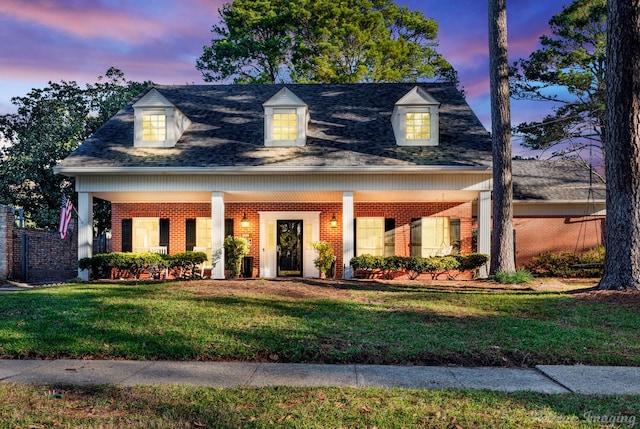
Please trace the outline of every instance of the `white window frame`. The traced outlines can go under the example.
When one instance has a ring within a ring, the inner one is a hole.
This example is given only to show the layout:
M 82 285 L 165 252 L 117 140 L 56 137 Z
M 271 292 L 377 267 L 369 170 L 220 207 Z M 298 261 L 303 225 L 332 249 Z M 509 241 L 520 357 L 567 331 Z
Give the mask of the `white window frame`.
M 385 217 L 358 217 L 356 220 L 356 242 L 355 244 L 356 256 L 360 256 L 365 254 L 369 254 L 375 256 L 384 256 L 385 252 Z M 378 243 L 371 243 L 375 245 L 366 245 L 360 240 L 372 240 L 372 237 L 362 237 L 361 230 L 361 223 L 365 222 L 379 222 L 379 235 L 377 238 Z
M 437 256 L 441 253 L 443 249 L 451 245 L 450 221 L 449 217 L 435 216 L 421 218 L 421 253 L 423 257 Z M 427 237 L 433 237 L 432 241 L 427 241 Z
M 439 107 L 440 103 L 431 96 L 428 92 L 417 86 L 406 94 L 395 104 L 392 115 L 391 120 L 396 142 L 398 146 L 437 146 L 439 143 Z M 430 119 L 430 137 L 427 139 L 407 139 L 407 113 L 429 113 Z
M 160 233 L 160 218 L 154 217 L 132 217 L 132 248 L 134 253 L 141 253 L 148 252 L 153 248 L 159 247 Z M 156 223 L 151 226 L 154 222 Z
M 300 147 L 306 145 L 307 133 L 307 127 L 309 120 L 308 106 L 288 88 L 284 87 L 263 104 L 264 110 L 264 144 L 268 147 Z M 290 114 L 292 113 L 296 115 L 296 139 L 276 139 L 274 136 L 274 114 Z

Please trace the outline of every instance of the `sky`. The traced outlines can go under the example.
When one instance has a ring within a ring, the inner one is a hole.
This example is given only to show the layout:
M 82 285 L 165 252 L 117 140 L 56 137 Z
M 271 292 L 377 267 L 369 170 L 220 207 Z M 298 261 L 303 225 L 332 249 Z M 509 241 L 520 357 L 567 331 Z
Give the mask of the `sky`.
M 195 69 L 195 61 L 202 53 L 203 46 L 211 44 L 211 26 L 219 21 L 218 11 L 224 0 L 3 0 L 0 10 L 0 114 L 15 112 L 11 97 L 25 95 L 33 88 L 43 88 L 51 81 L 75 81 L 80 84 L 93 83 L 112 66 L 121 69 L 128 80 L 141 81 L 150 80 L 160 84 L 179 84 L 204 83 L 200 72 Z M 491 127 L 490 120 L 487 0 L 395 0 L 399 4 L 423 12 L 426 17 L 434 18 L 439 25 L 438 50 L 457 70 L 469 103 L 487 129 Z M 539 47 L 539 36 L 549 33 L 548 20 L 570 4 L 572 0 L 509 0 L 507 4 L 508 42 L 510 62 L 526 57 Z M 512 101 L 512 124 L 543 118 L 548 108 L 534 102 Z

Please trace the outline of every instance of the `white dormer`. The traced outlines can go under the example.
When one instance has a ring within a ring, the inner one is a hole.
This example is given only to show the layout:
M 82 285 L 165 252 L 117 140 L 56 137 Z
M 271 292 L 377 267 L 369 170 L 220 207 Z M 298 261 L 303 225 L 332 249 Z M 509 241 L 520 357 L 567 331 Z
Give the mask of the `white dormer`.
M 437 146 L 439 133 L 439 115 L 438 111 L 440 104 L 431 95 L 421 88 L 417 86 L 412 89 L 398 101 L 396 103 L 392 114 L 391 121 L 398 146 Z
M 134 147 L 157 147 L 164 148 L 173 147 L 181 136 L 184 131 L 190 126 L 191 121 L 156 89 L 153 88 L 133 105 L 135 118 L 134 123 Z
M 309 120 L 308 106 L 288 88 L 284 87 L 263 104 L 265 117 L 264 124 L 265 146 L 302 146 L 306 145 L 307 127 Z

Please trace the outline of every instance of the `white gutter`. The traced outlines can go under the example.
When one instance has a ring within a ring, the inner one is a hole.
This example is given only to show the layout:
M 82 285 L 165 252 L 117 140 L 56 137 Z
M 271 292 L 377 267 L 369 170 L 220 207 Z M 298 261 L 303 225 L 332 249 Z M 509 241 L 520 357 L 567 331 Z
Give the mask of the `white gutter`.
M 245 166 L 209 167 L 65 167 L 55 166 L 54 173 L 70 176 L 92 174 L 110 174 L 114 175 L 137 174 L 169 175 L 176 174 L 195 174 L 199 175 L 216 174 L 271 174 L 278 173 L 287 174 L 296 173 L 357 174 L 377 173 L 382 174 L 443 173 L 469 174 L 492 173 L 491 167 L 468 167 L 446 166 L 363 166 L 355 167 L 351 166 L 341 167 L 309 166 Z

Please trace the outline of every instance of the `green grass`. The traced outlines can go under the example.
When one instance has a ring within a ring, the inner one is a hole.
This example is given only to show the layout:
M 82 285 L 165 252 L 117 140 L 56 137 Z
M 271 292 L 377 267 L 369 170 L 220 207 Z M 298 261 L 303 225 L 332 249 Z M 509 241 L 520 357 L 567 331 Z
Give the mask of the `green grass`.
M 0 358 L 106 358 L 192 360 L 239 360 L 252 361 L 268 359 L 289 362 L 400 364 L 448 364 L 510 366 L 531 366 L 538 364 L 640 365 L 640 340 L 636 332 L 640 323 L 640 309 L 576 299 L 571 294 L 524 291 L 439 291 L 398 283 L 392 286 L 365 282 L 339 286 L 347 289 L 340 299 L 297 299 L 265 294 L 206 294 L 206 288 L 216 289 L 216 282 L 212 281 L 203 288 L 192 287 L 189 283 L 141 284 L 79 284 L 50 287 L 0 296 Z
M 0 384 L 0 428 L 27 428 L 64 427 L 105 428 L 322 428 L 573 428 L 630 427 L 640 419 L 640 396 L 620 396 L 548 395 L 524 392 L 510 393 L 478 391 L 339 388 L 299 388 L 285 387 L 222 389 L 194 387 L 141 387 L 131 388 L 108 386 L 77 387 L 69 386 L 28 386 Z M 617 421 L 617 425 L 607 426 L 602 423 Z

